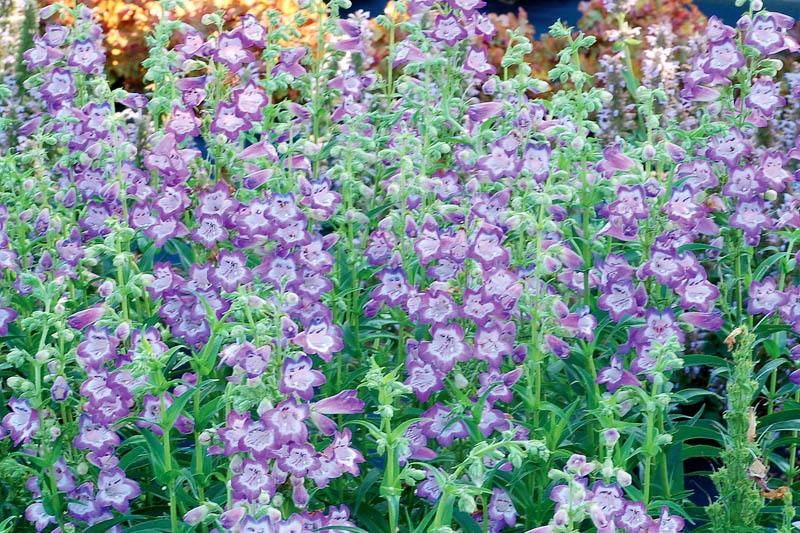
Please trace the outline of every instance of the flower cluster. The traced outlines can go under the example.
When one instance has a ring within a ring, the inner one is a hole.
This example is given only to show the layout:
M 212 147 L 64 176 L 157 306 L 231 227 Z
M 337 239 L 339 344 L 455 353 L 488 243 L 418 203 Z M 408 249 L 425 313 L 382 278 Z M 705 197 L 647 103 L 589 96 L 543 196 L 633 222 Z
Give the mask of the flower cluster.
M 800 299 L 797 272 L 800 219 L 796 186 L 800 139 L 769 138 L 769 127 L 796 114 L 798 90 L 778 55 L 798 52 L 790 18 L 752 3 L 734 28 L 713 17 L 692 47 L 670 32 L 668 9 L 637 43 L 639 3 L 607 2 L 595 7 L 618 23 L 604 41 L 554 23 L 549 34 L 560 49 L 545 82 L 528 60 L 534 49 L 526 28 L 500 30 L 475 0 L 403 0 L 372 21 L 362 12 L 340 19 L 345 0 L 301 2 L 290 20 L 275 11 L 243 13 L 232 26 L 219 12 L 187 26 L 173 0 L 162 0 L 144 61 L 146 93 L 113 87 L 106 74 L 105 31 L 88 6 L 49 5 L 40 11 L 41 30 L 24 53 L 25 88 L 42 108 L 15 126 L 20 142 L 0 159 L 0 317 L 4 403 L 0 433 L 2 450 L 15 450 L 0 462 L 25 473 L 27 527 L 40 531 L 120 531 L 150 527 L 171 531 L 259 532 L 449 530 L 571 532 L 588 526 L 604 533 L 678 532 L 706 516 L 684 488 L 682 460 L 713 452 L 724 463 L 712 478 L 720 493 L 708 511 L 719 531 L 729 531 L 743 509 L 740 527 L 792 526 L 791 486 L 799 471 L 791 421 L 800 395 L 799 349 Z M 613 73 L 593 77 L 582 65 L 596 51 Z M 611 133 L 608 112 L 618 104 L 626 108 L 618 135 Z M 299 26 L 316 20 L 311 46 L 296 41 Z M 387 37 L 386 55 L 377 55 L 372 42 Z M 647 46 L 635 69 L 632 49 Z

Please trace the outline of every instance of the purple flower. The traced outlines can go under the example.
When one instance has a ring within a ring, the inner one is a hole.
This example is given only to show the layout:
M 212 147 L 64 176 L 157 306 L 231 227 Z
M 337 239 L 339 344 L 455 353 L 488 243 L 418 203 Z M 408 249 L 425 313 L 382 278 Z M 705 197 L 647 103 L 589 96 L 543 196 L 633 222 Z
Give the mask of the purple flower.
M 626 533 L 637 533 L 643 529 L 650 527 L 653 521 L 647 513 L 647 508 L 643 501 L 636 502 L 626 501 L 623 511 L 615 517 L 615 523 L 618 528 L 624 529 Z
M 786 186 L 794 180 L 792 173 L 784 168 L 787 158 L 785 154 L 777 150 L 766 150 L 763 155 L 762 161 L 756 172 L 756 177 L 763 185 L 765 189 L 767 184 L 777 192 L 783 192 Z
M 497 401 L 508 403 L 513 400 L 513 393 L 511 388 L 521 376 L 522 369 L 518 368 L 502 375 L 499 370 L 495 367 L 490 366 L 486 372 L 479 374 L 478 378 L 481 385 L 477 392 L 481 396 L 488 391 L 487 400 L 490 403 Z
M 23 442 L 27 444 L 40 427 L 39 414 L 37 410 L 32 409 L 28 401 L 24 399 L 18 399 L 12 395 L 9 401 L 9 406 L 10 412 L 3 417 L 2 422 L 2 428 L 7 430 L 15 446 Z
M 451 409 L 438 402 L 433 407 L 422 414 L 422 418 L 430 420 L 423 423 L 423 434 L 429 438 L 435 438 L 440 445 L 448 448 L 456 438 L 469 438 L 469 432 L 465 423 L 452 415 Z
M 477 164 L 479 169 L 487 172 L 489 177 L 492 181 L 496 181 L 503 177 L 509 177 L 516 178 L 519 171 L 521 162 L 516 153 L 516 149 L 512 151 L 506 150 L 499 142 L 495 142 L 491 147 L 488 154 L 479 158 Z
M 306 71 L 304 67 L 300 65 L 300 61 L 306 54 L 308 50 L 304 47 L 297 47 L 293 48 L 285 48 L 281 50 L 278 64 L 272 69 L 271 74 L 275 76 L 280 73 L 285 72 L 295 78 L 301 77 Z
M 248 14 L 240 19 L 241 26 L 239 30 L 240 35 L 244 43 L 248 46 L 255 46 L 259 48 L 264 48 L 267 31 L 265 27 L 259 23 L 257 18 L 253 14 Z
M 565 359 L 569 357 L 570 351 L 570 347 L 568 343 L 561 339 L 551 334 L 546 334 L 544 338 L 548 347 L 552 353 L 561 359 Z
M 173 106 L 172 117 L 164 126 L 164 131 L 173 134 L 177 142 L 181 142 L 188 137 L 195 137 L 200 135 L 199 126 L 201 122 L 195 115 L 191 108 L 185 109 L 176 104 Z
M 213 54 L 213 60 L 226 64 L 231 71 L 235 73 L 239 71 L 243 64 L 253 63 L 255 60 L 253 53 L 246 49 L 241 34 L 241 29 L 233 30 L 235 31 L 222 33 L 219 37 L 216 48 Z
M 61 46 L 69 35 L 70 29 L 64 25 L 56 23 L 57 24 L 48 24 L 46 25 L 44 34 L 42 38 L 49 46 L 57 47 Z
M 309 326 L 306 330 L 300 333 L 292 339 L 293 343 L 303 348 L 306 353 L 318 355 L 328 363 L 331 359 L 333 353 L 340 351 L 345 347 L 342 341 L 342 333 L 340 328 L 331 324 L 325 319 L 318 317 Z
M 308 436 L 308 430 L 304 422 L 310 416 L 310 407 L 306 404 L 298 404 L 294 396 L 280 403 L 274 408 L 267 412 L 263 417 L 264 421 L 272 427 L 276 433 L 276 442 L 282 444 L 292 442 L 301 443 L 307 440 Z
M 49 66 L 55 61 L 63 57 L 63 53 L 59 50 L 50 46 L 40 38 L 34 35 L 33 43 L 33 47 L 23 53 L 23 57 L 27 63 L 27 69 L 30 71 L 40 67 L 45 67 Z
M 8 329 L 9 325 L 17 319 L 18 315 L 17 311 L 12 308 L 8 307 L 0 307 L 0 337 L 8 335 Z
M 613 355 L 610 360 L 611 366 L 601 369 L 598 373 L 598 377 L 594 382 L 598 384 L 605 384 L 609 392 L 613 394 L 622 386 L 633 386 L 637 387 L 641 386 L 639 380 L 630 372 L 624 369 L 624 360 L 619 355 Z
M 708 38 L 710 42 L 718 42 L 727 39 L 733 39 L 736 35 L 736 30 L 733 28 L 722 23 L 722 22 L 715 14 L 708 19 L 705 29 L 705 34 Z
M 56 68 L 50 74 L 41 88 L 40 91 L 45 100 L 52 105 L 56 105 L 66 100 L 71 100 L 76 91 L 74 83 L 74 78 L 71 72 L 65 68 Z
M 774 313 L 778 307 L 785 305 L 789 300 L 786 294 L 778 290 L 776 281 L 771 277 L 766 277 L 762 282 L 752 281 L 749 290 L 748 313 L 754 315 L 763 313 L 769 315 Z
M 550 171 L 550 165 L 551 149 L 549 145 L 544 143 L 539 145 L 528 144 L 523 153 L 521 170 L 526 170 L 531 173 L 531 177 L 535 180 L 540 183 L 544 182 L 549 175 Z
M 786 104 L 786 99 L 779 94 L 779 88 L 774 81 L 768 78 L 761 78 L 754 82 L 749 93 L 745 99 L 745 104 L 752 109 L 757 109 L 766 117 L 771 118 L 777 108 L 782 107 Z
M 475 358 L 489 363 L 490 367 L 496 368 L 500 368 L 504 356 L 511 355 L 513 351 L 513 334 L 509 335 L 507 328 L 514 328 L 514 323 L 510 322 L 505 326 L 498 322 L 493 322 L 491 326 L 479 328 L 474 338 L 475 350 Z
M 94 422 L 90 415 L 81 415 L 80 422 L 80 429 L 78 434 L 73 440 L 73 446 L 78 449 L 84 450 L 88 449 L 98 455 L 103 455 L 106 451 L 120 445 L 120 440 L 119 436 L 104 425 Z
M 701 312 L 706 313 L 710 311 L 713 306 L 715 301 L 720 295 L 718 287 L 714 284 L 708 281 L 705 269 L 701 268 L 694 268 L 686 272 L 684 278 L 677 287 L 674 287 L 675 292 L 681 296 L 681 300 L 680 305 L 682 309 L 689 309 L 694 308 Z
M 248 378 L 254 378 L 260 376 L 266 372 L 268 363 L 271 355 L 271 347 L 267 345 L 257 348 L 249 342 L 245 342 L 237 352 L 236 357 L 238 366 L 243 369 Z
M 773 225 L 772 219 L 764 213 L 764 200 L 757 196 L 756 198 L 748 200 L 740 200 L 737 205 L 735 213 L 729 217 L 729 227 L 742 229 L 746 240 L 747 244 L 751 246 L 756 246 L 760 240 L 761 231 L 765 229 L 770 229 Z
M 725 162 L 731 168 L 738 166 L 740 159 L 750 154 L 752 150 L 750 143 L 745 140 L 740 131 L 736 128 L 732 128 L 726 133 L 712 137 L 710 144 L 706 151 L 706 157 L 715 161 Z
M 209 280 L 221 287 L 226 292 L 231 293 L 237 290 L 240 285 L 245 285 L 251 282 L 253 278 L 253 273 L 246 265 L 246 258 L 242 252 L 232 252 L 225 250 L 218 255 L 218 266 L 212 269 L 208 277 Z
M 107 361 L 114 359 L 119 341 L 111 335 L 108 328 L 98 328 L 94 326 L 89 326 L 85 333 L 85 340 L 78 345 L 76 352 L 82 366 L 90 368 L 97 368 Z
M 702 67 L 704 71 L 710 74 L 722 77 L 726 77 L 735 69 L 744 67 L 745 63 L 744 57 L 738 49 L 734 41 L 730 37 L 723 40 L 713 43 L 709 46 L 708 59 Z
M 463 362 L 469 360 L 472 356 L 472 348 L 464 340 L 464 331 L 460 324 L 455 321 L 449 324 L 437 323 L 432 326 L 431 331 L 432 341 L 426 341 L 421 344 L 420 351 L 420 356 L 423 360 L 433 364 L 443 372 L 447 373 L 452 369 L 456 361 Z
M 596 171 L 602 174 L 606 179 L 610 179 L 616 171 L 626 171 L 634 166 L 634 162 L 631 158 L 624 154 L 620 143 L 602 149 L 603 159 L 596 164 Z
M 51 396 L 54 402 L 62 402 L 66 400 L 69 396 L 71 392 L 68 384 L 63 375 L 58 375 L 54 381 L 51 387 Z
M 231 486 L 236 493 L 254 503 L 258 498 L 262 491 L 267 492 L 270 496 L 274 495 L 276 488 L 275 481 L 269 472 L 268 467 L 263 461 L 248 458 L 243 460 L 241 473 L 233 477 L 231 481 Z M 251 529 L 251 531 L 260 531 L 257 529 Z M 246 521 L 251 517 L 248 517 L 244 519 Z
M 619 515 L 623 511 L 625 503 L 624 495 L 622 489 L 615 483 L 608 485 L 601 481 L 597 481 L 592 487 L 591 492 L 592 496 L 591 499 L 604 513 L 607 517 L 612 518 Z
M 305 477 L 309 471 L 319 468 L 320 464 L 313 447 L 305 443 L 293 443 L 288 446 L 286 455 L 278 458 L 277 463 L 278 467 L 298 478 Z
M 516 523 L 517 513 L 512 501 L 510 497 L 506 491 L 495 487 L 492 491 L 492 495 L 489 502 L 488 508 L 488 515 L 491 520 L 503 523 L 509 527 L 514 527 Z
M 312 360 L 307 356 L 303 355 L 296 359 L 286 358 L 283 363 L 281 378 L 279 385 L 279 389 L 282 394 L 290 395 L 293 392 L 298 394 L 304 400 L 309 401 L 313 398 L 314 387 L 320 386 L 326 382 L 325 376 L 320 371 L 312 369 Z
M 68 58 L 67 64 L 72 67 L 78 67 L 84 72 L 88 74 L 95 72 L 105 63 L 105 55 L 103 49 L 99 47 L 93 39 L 88 38 L 81 40 L 77 40 L 72 44 L 72 48 Z
M 467 256 L 477 260 L 487 267 L 493 265 L 501 267 L 508 266 L 510 255 L 508 250 L 502 245 L 503 237 L 503 233 L 501 229 L 488 223 L 482 222 L 479 229 L 473 237 L 468 251 Z
M 213 133 L 224 133 L 230 141 L 237 141 L 241 132 L 247 131 L 252 127 L 252 123 L 240 112 L 234 104 L 224 102 L 220 102 L 217 107 L 214 117 L 209 129 Z
M 766 183 L 759 181 L 756 176 L 754 168 L 750 165 L 743 167 L 736 167 L 731 169 L 728 182 L 723 187 L 721 193 L 726 196 L 735 197 L 745 200 L 749 200 L 766 190 Z
M 406 364 L 406 370 L 408 377 L 404 383 L 411 387 L 419 401 L 423 402 L 427 402 L 431 394 L 444 389 L 443 374 L 436 365 L 419 360 L 415 360 Z
M 244 118 L 252 120 L 257 122 L 263 119 L 262 111 L 269 102 L 268 96 L 258 85 L 255 80 L 250 79 L 244 87 L 237 89 L 233 91 L 233 101 L 235 105 L 237 113 Z
M 477 10 L 485 6 L 487 4 L 482 0 L 448 0 L 448 4 L 454 9 L 459 9 L 466 15 L 471 14 Z
M 103 317 L 108 309 L 103 302 L 91 308 L 76 312 L 68 317 L 67 323 L 72 329 L 82 330 L 87 326 L 93 324 Z
M 191 78 L 181 78 L 175 81 L 176 85 L 181 91 L 182 100 L 185 105 L 190 108 L 199 106 L 205 99 L 207 95 L 205 88 L 206 84 L 206 76 Z
M 467 32 L 460 23 L 457 17 L 452 14 L 445 16 L 437 15 L 433 25 L 433 29 L 429 33 L 429 37 L 438 42 L 443 42 L 450 47 L 454 47 L 458 41 L 464 39 L 468 36 Z
M 642 284 L 635 288 L 632 281 L 629 277 L 628 279 L 619 279 L 611 281 L 604 287 L 603 293 L 598 300 L 597 304 L 599 308 L 608 311 L 611 318 L 614 322 L 620 322 L 625 315 L 637 316 L 642 314 L 643 307 L 647 302 L 647 294 Z
M 744 39 L 744 43 L 754 47 L 763 55 L 771 55 L 786 49 L 783 32 L 774 16 L 770 14 L 766 16 L 758 17 L 754 20 Z M 793 21 L 787 26 L 790 27 L 793 25 Z
M 724 322 L 718 313 L 687 312 L 680 315 L 680 319 L 686 322 L 702 329 L 706 329 L 712 331 L 718 331 Z
M 681 517 L 676 515 L 670 515 L 668 506 L 662 506 L 660 518 L 654 521 L 658 529 L 659 533 L 677 533 L 683 530 L 686 521 Z
M 25 517 L 29 522 L 33 523 L 38 533 L 51 524 L 57 524 L 58 522 L 55 516 L 52 516 L 47 513 L 43 504 L 41 501 L 36 501 L 28 506 L 25 511 Z
M 488 50 L 484 47 L 472 46 L 467 52 L 464 62 L 462 66 L 462 70 L 473 73 L 477 79 L 483 81 L 489 76 L 496 73 L 496 69 L 488 60 Z
M 225 228 L 222 217 L 215 215 L 207 215 L 202 217 L 198 220 L 199 224 L 196 228 L 192 229 L 190 233 L 192 240 L 201 244 L 209 249 L 213 248 L 217 243 L 226 241 L 229 237 L 229 231 Z
M 185 58 L 190 58 L 199 53 L 205 44 L 206 44 L 202 33 L 193 29 L 186 32 L 183 37 L 183 43 L 175 47 L 175 50 L 183 54 Z

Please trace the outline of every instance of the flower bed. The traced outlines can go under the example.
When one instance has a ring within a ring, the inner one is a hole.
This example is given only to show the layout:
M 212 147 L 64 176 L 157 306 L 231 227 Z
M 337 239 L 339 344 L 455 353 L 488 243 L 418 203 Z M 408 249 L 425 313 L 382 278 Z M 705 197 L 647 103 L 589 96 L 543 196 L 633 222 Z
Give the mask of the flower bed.
M 6 495 L 0 531 L 407 532 L 429 531 L 638 532 L 793 530 L 800 406 L 800 286 L 796 284 L 800 219 L 796 197 L 798 78 L 787 59 L 800 48 L 789 32 L 795 21 L 751 1 L 734 29 L 711 17 L 702 34 L 666 32 L 676 4 L 664 5 L 660 27 L 638 41 L 624 4 L 588 5 L 617 25 L 598 38 L 555 23 L 548 42 L 559 50 L 546 78 L 528 62 L 536 49 L 524 27 L 501 33 L 475 0 L 398 2 L 377 19 L 337 16 L 347 0 L 301 2 L 296 17 L 245 14 L 232 27 L 220 13 L 208 13 L 192 28 L 179 19 L 175 1 L 162 0 L 144 61 L 146 94 L 113 87 L 107 74 L 103 30 L 89 7 L 52 4 L 38 12 L 44 29 L 23 56 L 29 73 L 22 91 L 41 111 L 14 125 L 15 136 L 0 159 L 0 297 L 2 404 L 0 486 Z M 685 478 L 698 458 L 712 494 L 704 504 Z M 319 21 L 309 45 L 291 45 L 305 19 Z

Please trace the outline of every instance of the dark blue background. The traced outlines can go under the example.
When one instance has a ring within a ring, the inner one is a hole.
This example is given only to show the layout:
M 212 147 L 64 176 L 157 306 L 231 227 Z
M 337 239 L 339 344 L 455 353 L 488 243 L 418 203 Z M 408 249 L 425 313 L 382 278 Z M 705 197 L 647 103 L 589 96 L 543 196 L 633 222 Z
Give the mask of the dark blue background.
M 527 12 L 530 23 L 533 24 L 538 36 L 546 32 L 549 26 L 559 18 L 568 25 L 575 26 L 581 15 L 577 8 L 578 0 L 519 0 L 515 3 L 504 2 L 497 0 L 485 0 L 488 4 L 481 11 L 499 13 L 516 12 L 518 6 L 524 8 Z M 695 4 L 707 16 L 716 15 L 729 25 L 734 25 L 746 8 L 738 8 L 734 6 L 734 0 L 695 0 Z M 800 20 L 800 0 L 764 0 L 764 5 L 768 9 L 789 15 Z M 371 12 L 372 16 L 382 13 L 386 0 L 352 0 L 352 7 L 349 11 L 361 9 Z

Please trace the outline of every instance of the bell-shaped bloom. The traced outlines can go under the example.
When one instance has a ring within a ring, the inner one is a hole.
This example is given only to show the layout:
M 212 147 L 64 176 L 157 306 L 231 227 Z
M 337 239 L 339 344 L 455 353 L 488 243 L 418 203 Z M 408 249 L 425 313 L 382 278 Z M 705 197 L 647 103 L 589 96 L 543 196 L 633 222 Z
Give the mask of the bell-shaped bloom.
M 12 439 L 14 446 L 18 446 L 22 443 L 29 443 L 32 437 L 38 430 L 40 426 L 39 414 L 37 410 L 31 408 L 30 403 L 24 399 L 18 399 L 12 395 L 8 405 L 10 412 L 3 417 L 2 422 L 2 428 L 6 430 Z
M 769 315 L 774 313 L 778 307 L 785 305 L 789 300 L 788 296 L 783 292 L 778 290 L 776 281 L 771 277 L 766 277 L 762 282 L 752 281 L 749 290 L 748 313 L 754 315 L 763 313 Z
M 460 324 L 455 321 L 449 324 L 437 323 L 432 326 L 431 331 L 432 340 L 423 342 L 420 349 L 420 356 L 423 360 L 433 364 L 443 372 L 449 372 L 453 367 L 456 361 L 463 362 L 469 360 L 472 356 L 472 348 L 464 340 L 464 331 Z
M 492 495 L 489 502 L 488 508 L 488 516 L 490 520 L 502 523 L 509 527 L 514 527 L 517 519 L 517 512 L 509 495 L 506 491 L 496 487 L 492 489 Z
M 763 55 L 770 55 L 784 50 L 786 47 L 783 28 L 778 25 L 780 20 L 771 14 L 763 17 L 756 17 L 745 36 L 744 43 L 754 47 Z M 793 21 L 787 26 L 790 27 L 793 25 Z
M 312 398 L 314 393 L 314 387 L 320 386 L 326 382 L 325 376 L 319 371 L 312 368 L 313 364 L 310 357 L 304 355 L 296 359 L 288 358 L 284 359 L 279 387 L 280 393 L 288 395 L 294 392 L 303 399 L 309 402 Z
M 605 384 L 609 392 L 613 394 L 622 386 L 633 386 L 637 387 L 641 386 L 640 382 L 631 372 L 624 369 L 624 362 L 623 358 L 617 355 L 612 355 L 610 362 L 610 366 L 602 369 L 598 372 L 598 376 L 594 383 L 601 384 Z
M 233 73 L 238 72 L 241 68 L 243 64 L 249 64 L 255 62 L 255 57 L 253 53 L 246 49 L 246 45 L 241 35 L 241 30 L 239 29 L 230 32 L 222 33 L 219 37 L 216 48 L 213 54 L 213 59 L 218 62 L 224 63 Z
M 308 354 L 317 354 L 328 363 L 331 360 L 333 353 L 340 351 L 345 347 L 342 341 L 342 333 L 340 328 L 331 324 L 322 317 L 318 317 L 307 329 L 295 336 L 292 340 L 293 343 L 301 347 Z
M 98 479 L 97 490 L 97 502 L 101 505 L 114 507 L 119 513 L 126 513 L 129 508 L 129 501 L 137 497 L 141 494 L 139 484 L 134 481 L 127 478 L 123 470 L 119 468 L 115 468 L 108 471 L 100 472 Z
M 269 472 L 268 466 L 264 461 L 247 458 L 242 462 L 242 471 L 231 479 L 231 487 L 237 495 L 251 502 L 256 502 L 262 492 L 266 492 L 270 496 L 274 495 L 276 488 L 276 484 L 273 477 Z M 257 522 L 250 517 L 246 517 L 242 523 L 242 526 L 249 521 Z M 256 529 L 251 522 L 249 531 L 262 531 L 261 529 Z M 269 533 L 274 530 L 270 529 L 262 530 Z M 270 518 L 264 516 L 268 523 Z
M 276 431 L 276 443 L 287 443 L 291 442 L 302 443 L 308 438 L 308 431 L 304 421 L 310 416 L 310 407 L 306 404 L 299 404 L 295 398 L 291 397 L 280 403 L 274 408 L 263 415 L 263 420 Z
M 408 376 L 404 383 L 413 390 L 418 400 L 422 402 L 427 402 L 431 394 L 444 389 L 443 373 L 435 364 L 426 362 L 421 360 L 415 360 L 406 364 L 406 371 Z
M 650 527 L 653 521 L 647 513 L 647 506 L 641 501 L 636 502 L 626 501 L 624 509 L 620 514 L 616 516 L 615 521 L 616 527 L 622 529 L 627 533 L 636 533 L 642 530 Z

